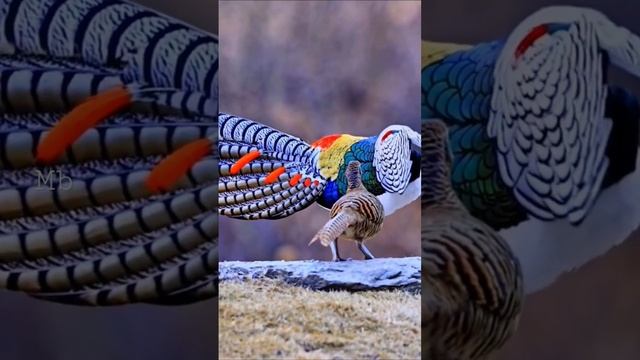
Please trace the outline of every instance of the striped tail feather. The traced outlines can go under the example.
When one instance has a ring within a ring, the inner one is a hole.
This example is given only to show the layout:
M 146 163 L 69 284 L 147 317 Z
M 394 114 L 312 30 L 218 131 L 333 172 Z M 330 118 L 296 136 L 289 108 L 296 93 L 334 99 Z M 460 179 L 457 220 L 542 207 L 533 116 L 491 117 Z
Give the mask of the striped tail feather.
M 304 141 L 300 139 L 254 121 L 231 115 L 221 113 L 219 117 L 219 173 L 218 198 L 219 214 L 242 219 L 276 219 L 286 217 L 309 206 L 317 200 L 327 183 L 315 166 L 319 152 Z
M 101 244 L 105 242 L 124 239 L 146 232 L 153 231 L 177 222 L 181 222 L 206 211 L 214 206 L 213 201 L 215 189 L 213 185 L 201 189 L 183 192 L 177 195 L 160 200 L 147 202 L 112 214 L 95 218 L 84 219 L 74 222 L 77 218 L 74 214 L 69 217 L 71 221 L 63 225 L 57 225 L 52 228 L 45 228 L 20 232 L 14 232 L 8 235 L 0 235 L 0 260 L 7 261 L 48 256 L 60 251 L 71 251 Z
M 167 87 L 202 93 L 209 98 L 217 98 L 218 41 L 216 37 L 173 18 L 127 1 L 109 0 L 0 0 L 0 52 L 11 55 L 38 56 L 59 59 L 79 59 L 82 63 L 102 68 L 109 67 L 122 69 L 123 79 L 126 83 L 135 82 L 143 83 L 156 87 Z
M 317 233 L 308 244 L 310 245 L 318 240 L 324 247 L 328 246 L 348 229 L 354 222 L 354 218 L 353 214 L 349 211 L 342 211 L 328 221 Z
M 216 124 L 161 117 L 126 114 L 116 116 L 107 124 L 94 130 L 105 139 L 110 131 L 126 130 L 133 130 L 136 136 L 115 136 L 114 144 L 136 143 L 127 147 L 136 151 L 105 156 L 111 152 L 104 140 L 99 142 L 106 148 L 95 157 L 101 159 L 87 162 L 68 156 L 55 165 L 46 167 L 38 166 L 31 161 L 17 165 L 9 163 L 0 172 L 0 197 L 5 205 L 0 210 L 0 269 L 1 287 L 27 292 L 43 299 L 76 304 L 107 305 L 139 301 L 174 304 L 194 302 L 216 294 L 210 287 L 216 279 L 214 262 L 203 265 L 201 257 L 206 252 L 216 253 L 217 223 L 202 234 L 193 231 L 193 219 L 207 215 L 214 218 L 217 162 L 210 156 L 200 160 L 170 193 L 150 194 L 143 185 L 149 172 L 163 156 L 183 144 L 212 131 Z M 32 136 L 55 119 L 55 115 L 21 115 L 4 115 L 0 125 L 3 159 L 13 159 L 19 149 L 26 148 L 19 141 L 26 141 L 33 152 L 36 142 Z M 66 190 L 58 183 L 39 184 L 41 174 L 53 171 L 62 173 L 70 179 Z M 188 246 L 172 243 L 182 228 L 191 240 Z M 173 268 L 193 271 L 192 275 L 179 275 L 177 283 Z M 159 287 L 151 289 L 148 285 L 135 285 L 151 281 L 143 279 L 156 279 Z M 77 144 L 79 154 L 88 150 L 80 148 L 91 141 L 81 141 Z M 143 141 L 143 131 L 154 135 Z M 108 278 L 101 266 L 111 270 Z M 9 132 L 20 127 L 22 132 Z M 157 139 L 165 141 L 159 147 Z M 123 287 L 128 291 L 117 290 Z
M 116 0 L 0 0 L 0 204 L 0 250 L 0 287 L 25 292 L 42 299 L 73 304 L 110 305 L 137 302 L 177 305 L 217 296 L 217 214 L 215 210 L 217 175 L 217 76 L 218 41 L 216 37 L 176 20 L 135 4 Z M 148 183 L 154 168 L 174 152 L 206 138 L 211 151 L 200 158 L 161 193 L 153 192 Z
M 64 164 L 76 164 L 99 159 L 117 159 L 129 157 L 136 158 L 157 155 L 166 155 L 188 143 L 207 136 L 214 135 L 216 131 L 215 122 L 204 118 L 189 119 L 180 117 L 126 113 L 108 119 L 105 123 L 85 132 L 55 163 Z M 37 149 L 52 126 L 63 115 L 54 113 L 40 113 L 36 114 L 5 114 L 0 126 L 0 169 L 20 169 L 36 165 Z
M 38 147 L 37 160 L 49 164 L 54 162 L 87 131 L 111 116 L 126 110 L 138 111 L 144 109 L 154 114 L 174 113 L 185 116 L 203 116 L 212 119 L 217 116 L 217 38 L 174 19 L 125 1 L 99 0 L 70 0 L 66 1 L 48 0 L 5 0 L 0 2 L 0 84 L 0 109 L 7 113 L 24 112 L 67 112 Z
M 52 264 L 57 263 L 66 265 L 48 268 L 26 269 L 18 268 L 0 273 L 0 278 L 6 283 L 6 287 L 26 291 L 39 297 L 60 302 L 99 305 L 118 304 L 139 301 L 155 301 L 158 295 L 169 296 L 180 293 L 183 298 L 188 293 L 195 297 L 201 296 L 192 290 L 211 280 L 211 275 L 207 272 L 215 267 L 215 244 L 206 240 L 217 233 L 217 216 L 211 213 L 181 226 L 172 226 L 152 236 L 144 235 L 123 242 L 116 252 L 109 252 L 108 246 L 104 246 L 96 251 L 81 251 L 39 260 Z M 75 262 L 69 260 L 69 256 L 82 261 Z M 150 286 L 150 279 L 157 282 Z

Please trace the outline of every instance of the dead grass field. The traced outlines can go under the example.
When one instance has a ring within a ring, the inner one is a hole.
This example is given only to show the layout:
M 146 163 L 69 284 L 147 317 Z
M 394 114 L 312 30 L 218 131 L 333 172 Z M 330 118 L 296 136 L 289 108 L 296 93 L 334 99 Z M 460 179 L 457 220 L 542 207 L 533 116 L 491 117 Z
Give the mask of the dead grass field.
M 362 359 L 420 359 L 420 296 L 401 292 L 320 292 L 287 285 L 277 281 L 221 282 L 219 286 L 219 353 L 220 359 Z

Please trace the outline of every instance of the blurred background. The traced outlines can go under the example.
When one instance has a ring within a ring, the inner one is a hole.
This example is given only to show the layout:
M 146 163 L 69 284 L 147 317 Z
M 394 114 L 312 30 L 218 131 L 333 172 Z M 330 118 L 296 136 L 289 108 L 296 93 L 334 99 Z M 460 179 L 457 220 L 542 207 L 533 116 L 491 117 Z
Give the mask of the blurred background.
M 526 298 L 519 330 L 495 359 L 544 360 L 578 359 L 585 360 L 627 360 L 640 359 L 640 283 L 636 278 L 640 273 L 640 233 L 636 232 L 622 245 L 574 272 L 564 275 L 550 287 Z M 640 23 L 637 16 L 640 6 L 637 1 L 613 0 L 602 1 L 588 0 L 488 0 L 480 2 L 465 0 L 429 0 L 422 3 L 422 37 L 427 40 L 473 44 L 483 42 L 504 39 L 521 20 L 539 8 L 550 5 L 574 5 L 591 7 L 603 12 L 615 22 L 640 35 Z M 611 82 L 630 88 L 636 95 L 640 95 L 640 81 L 620 71 L 612 71 Z
M 152 359 L 209 360 L 217 358 L 217 304 L 214 300 L 181 307 L 167 307 L 147 305 L 138 305 L 104 308 L 77 307 L 46 302 L 31 298 L 26 295 L 7 291 L 0 291 L 0 359 L 7 360 L 41 359 L 52 360 L 75 360 Z M 158 10 L 212 33 L 217 33 L 217 2 L 213 0 L 182 0 L 178 2 L 159 0 L 138 0 L 137 2 Z
M 335 133 L 346 133 L 362 136 L 376 135 L 390 124 L 405 124 L 418 131 L 420 122 L 420 1 L 220 1 L 220 42 L 221 46 L 220 111 L 253 119 L 311 142 L 323 136 Z M 331 259 L 330 250 L 319 245 L 307 246 L 308 242 L 329 218 L 329 213 L 315 204 L 283 220 L 248 221 L 220 218 L 220 260 Z M 420 256 L 420 204 L 416 201 L 386 219 L 382 231 L 367 245 L 377 257 Z M 363 258 L 354 243 L 343 243 L 340 248 L 341 256 Z

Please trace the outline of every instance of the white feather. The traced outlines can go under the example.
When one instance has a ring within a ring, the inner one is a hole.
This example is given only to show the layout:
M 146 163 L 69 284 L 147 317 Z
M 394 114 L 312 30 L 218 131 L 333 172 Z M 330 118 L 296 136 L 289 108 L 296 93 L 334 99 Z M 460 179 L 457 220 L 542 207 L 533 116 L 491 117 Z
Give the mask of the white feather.
M 582 223 L 576 226 L 565 220 L 546 222 L 539 220 L 531 220 L 509 229 L 499 232 L 507 241 L 520 261 L 523 271 L 525 290 L 527 294 L 535 292 L 551 284 L 562 274 L 574 270 L 625 241 L 634 230 L 640 226 L 640 156 L 636 163 L 636 171 L 608 189 L 604 190 L 596 200 L 592 209 Z
M 421 194 L 421 176 L 415 180 L 408 185 L 406 189 L 403 193 L 392 193 L 386 192 L 381 195 L 377 196 L 377 197 L 383 205 L 384 209 L 385 216 L 389 216 L 397 210 L 420 198 Z

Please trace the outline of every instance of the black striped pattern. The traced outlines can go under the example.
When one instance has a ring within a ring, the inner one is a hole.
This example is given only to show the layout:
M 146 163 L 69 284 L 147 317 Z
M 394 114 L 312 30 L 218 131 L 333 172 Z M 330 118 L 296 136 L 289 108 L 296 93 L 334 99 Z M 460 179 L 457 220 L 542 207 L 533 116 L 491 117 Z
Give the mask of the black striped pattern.
M 340 260 L 337 243 L 339 238 L 352 240 L 357 242 L 360 249 L 365 254 L 365 258 L 372 258 L 371 254 L 362 243 L 379 232 L 383 223 L 385 214 L 383 206 L 376 196 L 369 192 L 364 186 L 361 179 L 360 162 L 352 161 L 347 165 L 346 174 L 348 185 L 347 192 L 332 206 L 330 214 L 331 218 L 314 237 L 311 242 L 319 241 L 325 246 L 332 246 L 333 260 Z
M 304 141 L 295 137 L 248 119 L 221 113 L 219 117 L 219 143 L 218 148 L 220 159 L 218 168 L 220 176 L 218 188 L 219 194 L 218 201 L 219 211 L 221 215 L 244 219 L 274 219 L 288 216 L 311 205 L 321 195 L 326 183 L 315 166 L 319 152 Z M 253 151 L 260 151 L 260 157 L 243 166 L 237 174 L 232 174 L 231 169 L 239 159 Z M 272 183 L 268 183 L 266 179 L 271 172 L 283 167 L 287 170 Z M 297 183 L 293 182 L 296 174 L 302 179 Z M 306 186 L 304 179 L 309 179 Z
M 251 120 L 221 113 L 219 117 L 219 131 L 220 145 L 221 149 L 232 145 L 251 146 L 260 150 L 262 154 L 274 159 L 278 159 L 282 161 L 303 163 L 308 162 L 313 162 L 318 152 L 310 147 L 308 143 L 298 138 Z M 230 157 L 235 157 L 231 151 L 227 151 Z M 238 151 L 238 155 L 244 154 Z
M 344 235 L 348 238 L 360 241 L 372 237 L 381 229 L 384 218 L 384 210 L 382 205 L 376 196 L 366 190 L 361 181 L 359 162 L 351 162 L 347 168 L 348 189 L 346 194 L 337 201 L 331 209 L 330 216 L 333 218 L 344 212 L 353 213 L 353 217 L 349 222 L 351 229 Z M 335 235 L 332 240 L 338 238 Z
M 0 69 L 0 92 L 5 95 L 0 102 L 0 111 L 11 113 L 41 111 L 64 111 L 77 104 L 92 94 L 122 85 L 119 75 L 111 73 L 97 73 L 74 70 L 38 69 L 11 67 L 7 69 Z
M 102 159 L 116 159 L 126 157 L 145 157 L 155 155 L 166 155 L 186 144 L 203 137 L 214 137 L 216 132 L 214 123 L 174 117 L 146 116 L 135 114 L 124 114 L 88 131 L 80 137 L 60 160 L 60 164 L 77 163 Z M 35 151 L 39 143 L 48 132 L 48 128 L 61 117 L 57 114 L 44 113 L 37 115 L 4 115 L 4 122 L 0 127 L 0 169 L 21 169 L 35 165 Z
M 83 62 L 99 67 L 124 67 L 123 80 L 127 83 L 142 83 L 157 87 L 166 87 L 201 93 L 210 98 L 217 93 L 216 85 L 217 71 L 217 39 L 188 25 L 133 4 L 122 1 L 104 0 L 1 0 L 0 5 L 0 27 L 3 31 L 3 41 L 22 54 L 52 56 L 62 58 L 71 58 L 79 55 Z
M 504 344 L 516 329 L 523 299 L 522 273 L 519 264 L 504 240 L 488 226 L 470 215 L 455 195 L 450 182 L 451 160 L 448 147 L 448 133 L 445 124 L 439 121 L 423 121 L 422 147 L 423 151 L 422 253 L 423 263 L 423 356 L 432 359 L 483 359 Z
M 73 304 L 108 305 L 141 302 L 164 304 L 186 304 L 217 295 L 217 160 L 217 97 L 218 43 L 215 37 L 178 21 L 131 3 L 114 0 L 0 0 L 0 204 L 0 287 L 25 292 L 42 299 Z M 55 165 L 45 167 L 34 162 L 37 146 L 62 116 L 89 97 L 118 86 L 125 86 L 133 92 L 136 103 L 128 111 L 113 116 L 82 135 Z M 170 193 L 151 194 L 144 185 L 149 173 L 162 158 L 186 144 L 206 137 L 214 144 L 210 155 L 199 161 Z
M 31 169 L 19 171 L 2 171 L 0 178 L 0 202 L 3 206 L 0 210 L 0 220 L 36 216 L 65 211 L 83 206 L 97 207 L 125 201 L 133 201 L 145 198 L 150 196 L 144 184 L 150 169 L 157 158 L 149 158 L 153 160 L 136 160 L 98 161 L 84 164 L 81 168 L 70 166 L 62 166 L 52 173 L 50 179 L 43 179 L 45 174 Z M 178 189 L 193 188 L 213 182 L 217 179 L 215 172 L 216 162 L 208 157 L 196 164 L 177 187 Z M 60 179 L 58 171 L 69 179 Z

